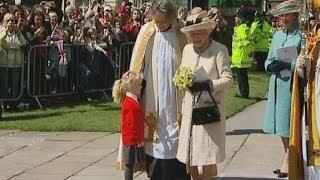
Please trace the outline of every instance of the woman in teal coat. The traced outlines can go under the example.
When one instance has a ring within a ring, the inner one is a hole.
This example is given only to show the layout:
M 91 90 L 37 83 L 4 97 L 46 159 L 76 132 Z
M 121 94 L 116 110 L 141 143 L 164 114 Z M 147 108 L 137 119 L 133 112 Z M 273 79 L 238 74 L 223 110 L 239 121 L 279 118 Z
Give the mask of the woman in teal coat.
M 291 81 L 292 73 L 294 72 L 296 59 L 295 58 L 287 62 L 277 59 L 276 50 L 280 48 L 294 46 L 299 54 L 301 43 L 301 34 L 298 25 L 298 16 L 299 8 L 292 0 L 286 1 L 278 6 L 276 10 L 278 16 L 281 18 L 283 29 L 276 32 L 273 38 L 265 65 L 266 71 L 271 74 L 269 86 L 269 92 L 264 124 L 264 132 L 272 134 L 276 134 L 280 136 L 282 140 L 285 153 L 284 161 L 281 168 L 274 171 L 280 177 L 287 177 L 288 169 L 288 154 L 290 122 L 291 89 Z M 287 71 L 289 75 L 283 75 L 283 71 Z

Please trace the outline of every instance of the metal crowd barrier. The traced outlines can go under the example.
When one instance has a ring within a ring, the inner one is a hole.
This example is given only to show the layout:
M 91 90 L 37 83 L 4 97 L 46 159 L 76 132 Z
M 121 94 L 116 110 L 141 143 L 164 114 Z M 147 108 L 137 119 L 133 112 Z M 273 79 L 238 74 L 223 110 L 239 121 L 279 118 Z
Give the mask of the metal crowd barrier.
M 119 47 L 121 48 L 117 49 L 116 56 L 117 54 L 116 61 L 116 76 L 119 80 L 121 78 L 122 74 L 129 70 L 130 65 L 131 57 L 133 50 L 133 49 L 135 42 L 127 42 L 129 43 L 124 43 Z
M 17 100 L 22 96 L 24 85 L 24 55 L 21 49 L 15 48 L 7 48 L 9 49 L 4 49 L 0 54 L 0 112 L 0 117 L 1 119 L 1 115 L 4 108 L 3 101 L 12 101 Z
M 3 52 L 0 52 L 0 103 L 3 110 L 3 101 L 12 101 L 17 100 L 23 95 L 23 91 L 25 87 L 29 96 L 35 98 L 41 109 L 42 107 L 39 98 L 65 95 L 81 93 L 95 92 L 100 91 L 107 97 L 106 91 L 111 89 L 115 79 L 121 77 L 123 73 L 129 69 L 132 51 L 134 46 L 134 42 L 129 42 L 121 45 L 111 57 L 105 55 L 98 51 L 89 52 L 84 45 L 64 45 L 67 60 L 67 64 L 64 66 L 59 65 L 60 59 L 58 48 L 54 45 L 37 45 L 30 48 L 26 56 L 27 62 L 24 62 L 24 53 L 19 49 L 7 49 Z
M 65 45 L 64 49 L 66 53 L 67 64 L 64 66 L 59 65 L 60 59 L 58 48 L 54 45 L 37 45 L 30 48 L 28 55 L 28 72 L 27 81 L 28 93 L 30 96 L 35 98 L 41 108 L 43 108 L 38 98 L 45 97 L 67 95 L 71 94 L 88 92 L 101 91 L 106 96 L 105 90 L 111 90 L 115 77 L 114 64 L 112 58 L 109 57 L 98 51 L 89 52 L 84 45 Z

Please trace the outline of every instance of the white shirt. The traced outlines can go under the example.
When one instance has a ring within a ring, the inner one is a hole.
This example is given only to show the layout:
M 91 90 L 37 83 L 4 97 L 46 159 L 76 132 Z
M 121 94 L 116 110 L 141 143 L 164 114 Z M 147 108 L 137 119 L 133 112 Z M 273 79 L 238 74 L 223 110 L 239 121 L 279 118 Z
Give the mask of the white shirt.
M 130 92 L 128 92 L 127 91 L 126 96 L 131 98 L 137 102 L 138 103 L 139 103 L 137 95 L 134 94 Z
M 145 149 L 147 154 L 156 158 L 161 159 L 172 159 L 176 158 L 177 147 L 178 145 L 179 127 L 177 121 L 176 94 L 175 87 L 173 86 L 172 79 L 175 73 L 174 56 L 173 57 L 174 50 L 173 48 L 176 42 L 177 38 L 175 33 L 171 31 L 164 32 L 156 32 L 154 42 L 154 47 L 157 51 L 157 59 L 156 57 L 157 65 L 157 87 L 158 95 L 156 100 L 158 105 L 158 112 L 157 131 L 158 139 L 156 143 L 146 143 Z

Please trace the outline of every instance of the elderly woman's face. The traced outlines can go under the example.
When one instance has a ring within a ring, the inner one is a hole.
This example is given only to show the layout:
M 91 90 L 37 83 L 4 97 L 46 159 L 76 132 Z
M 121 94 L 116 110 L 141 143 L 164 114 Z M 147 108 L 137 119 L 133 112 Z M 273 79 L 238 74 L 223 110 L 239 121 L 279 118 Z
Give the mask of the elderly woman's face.
M 289 13 L 287 14 L 283 14 L 279 16 L 281 21 L 282 27 L 286 29 L 290 29 L 294 27 L 295 27 L 295 26 L 297 23 L 298 14 L 296 13 Z
M 209 35 L 207 30 L 205 29 L 201 30 L 192 31 L 189 33 L 190 39 L 192 43 L 195 47 L 200 48 L 206 46 L 207 43 L 209 39 Z
M 171 24 L 171 21 L 169 17 L 168 17 L 166 13 L 159 11 L 157 13 L 156 11 L 154 18 L 156 25 L 159 29 L 160 31 L 164 31 L 168 30 Z

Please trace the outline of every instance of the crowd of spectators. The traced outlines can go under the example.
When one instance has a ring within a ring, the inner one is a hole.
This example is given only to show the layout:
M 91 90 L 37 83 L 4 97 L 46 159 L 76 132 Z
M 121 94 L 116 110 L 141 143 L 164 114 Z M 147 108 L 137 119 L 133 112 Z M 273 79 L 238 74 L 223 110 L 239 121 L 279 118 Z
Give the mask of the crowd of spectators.
M 142 26 L 146 23 L 152 20 L 152 3 L 145 3 L 139 8 L 134 7 L 131 2 L 124 1 L 116 8 L 112 7 L 104 2 L 104 0 L 94 0 L 88 8 L 72 6 L 68 1 L 61 14 L 62 7 L 56 5 L 56 1 L 43 1 L 30 7 L 15 5 L 8 5 L 5 0 L 0 0 L 0 56 L 9 55 L 1 51 L 6 48 L 16 48 L 21 49 L 25 56 L 25 64 L 29 58 L 29 69 L 25 68 L 24 75 L 24 79 L 21 79 L 22 69 L 23 63 L 19 60 L 11 61 L 10 58 L 0 58 L 0 99 L 15 99 L 20 93 L 18 85 L 29 77 L 29 84 L 22 86 L 28 90 L 28 95 L 41 95 L 90 90 L 95 89 L 104 89 L 112 86 L 116 73 L 116 65 L 115 60 L 119 49 L 123 43 L 134 42 Z M 208 12 L 212 14 L 212 19 L 219 22 L 211 37 L 217 41 L 225 44 L 226 35 L 225 30 L 228 24 L 226 20 L 221 16 L 220 12 L 217 8 L 213 8 Z M 58 29 L 64 44 L 65 62 L 61 63 L 61 48 L 57 47 L 54 35 Z M 188 13 L 186 9 L 179 7 L 177 11 L 178 18 L 185 20 Z M 128 54 L 127 61 L 130 61 L 130 51 Z M 36 45 L 32 52 L 30 49 Z M 20 55 L 17 54 L 11 57 L 16 57 Z
M 118 8 L 114 8 L 104 3 L 103 0 L 94 0 L 89 8 L 77 7 L 70 5 L 68 1 L 61 16 L 61 7 L 57 7 L 55 1 L 43 1 L 34 5 L 33 7 L 28 7 L 17 5 L 8 5 L 5 0 L 0 0 L 0 36 L 1 40 L 0 47 L 2 57 L 0 61 L 0 87 L 1 85 L 0 99 L 12 99 L 17 98 L 21 91 L 19 90 L 20 84 L 23 80 L 21 76 L 23 63 L 8 57 L 19 57 L 19 53 L 5 58 L 7 55 L 6 50 L 12 48 L 19 48 L 24 54 L 26 64 L 28 57 L 30 61 L 28 73 L 25 68 L 25 76 L 30 76 L 29 92 L 33 95 L 38 94 L 38 95 L 59 93 L 59 86 L 65 86 L 66 91 L 98 89 L 103 89 L 112 86 L 115 74 L 115 59 L 116 49 L 119 49 L 123 43 L 134 42 L 143 24 L 151 20 L 151 4 L 144 4 L 140 9 L 133 7 L 132 3 L 125 1 L 124 0 Z M 66 55 L 66 64 L 62 66 L 60 61 L 61 51 L 55 44 L 54 35 L 58 30 L 64 44 L 64 51 Z M 29 53 L 30 48 L 37 45 L 42 45 L 43 47 L 40 46 Z M 76 78 L 71 79 L 70 77 L 77 77 L 77 84 L 74 83 Z

